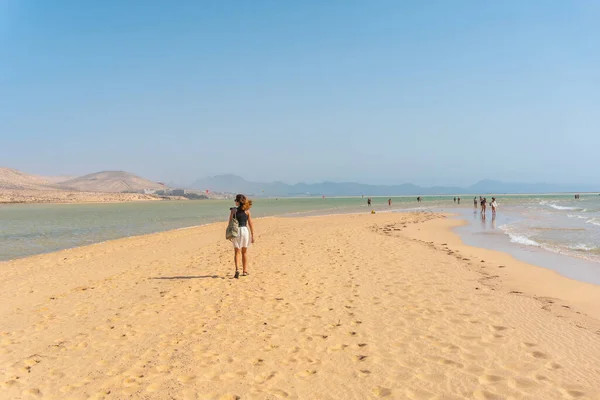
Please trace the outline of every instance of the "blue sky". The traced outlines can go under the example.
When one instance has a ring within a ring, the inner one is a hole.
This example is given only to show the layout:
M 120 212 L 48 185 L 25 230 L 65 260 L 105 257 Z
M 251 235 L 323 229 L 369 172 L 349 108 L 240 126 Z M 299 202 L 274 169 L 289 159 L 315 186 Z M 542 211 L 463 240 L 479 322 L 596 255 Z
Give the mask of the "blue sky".
M 485 178 L 526 182 L 600 183 L 600 2 L 588 1 L 302 1 L 156 1 L 0 0 L 0 164 L 32 173 L 55 175 L 76 175 L 105 170 L 126 170 L 155 180 L 182 183 L 221 173 L 234 173 L 251 180 L 296 182 L 329 180 L 395 184 L 400 183 L 466 185 Z

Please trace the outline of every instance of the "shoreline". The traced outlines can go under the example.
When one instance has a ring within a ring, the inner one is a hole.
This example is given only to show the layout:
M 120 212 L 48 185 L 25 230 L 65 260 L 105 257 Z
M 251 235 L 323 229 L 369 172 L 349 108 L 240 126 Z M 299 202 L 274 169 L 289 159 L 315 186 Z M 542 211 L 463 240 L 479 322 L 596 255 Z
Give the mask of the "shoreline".
M 448 214 L 444 220 L 437 219 L 424 224 L 430 224 L 434 227 L 422 235 L 418 230 L 410 229 L 406 232 L 413 238 L 432 245 L 437 250 L 462 259 L 468 258 L 471 270 L 482 275 L 481 284 L 496 289 L 501 289 L 515 295 L 526 296 L 539 301 L 544 309 L 562 317 L 568 315 L 572 318 L 581 319 L 581 310 L 594 321 L 587 321 L 594 331 L 600 334 L 600 310 L 598 306 L 600 302 L 600 285 L 567 277 L 552 269 L 520 260 L 507 252 L 465 244 L 463 238 L 453 230 L 470 223 L 463 219 L 450 219 L 453 215 Z
M 596 317 L 577 296 L 600 293 L 600 287 L 566 279 L 542 268 L 520 263 L 509 256 L 464 245 L 451 229 L 458 221 L 430 212 L 339 215 L 290 218 L 270 217 L 257 219 L 257 243 L 250 251 L 250 276 L 234 280 L 231 244 L 224 240 L 225 222 L 120 239 L 2 263 L 0 285 L 4 300 L 0 305 L 0 397 L 36 396 L 45 398 L 88 397 L 101 399 L 140 398 L 264 399 L 295 398 L 478 398 L 598 399 L 600 388 L 596 372 L 600 366 L 600 333 Z M 512 285 L 528 285 L 534 276 L 533 292 Z M 545 294 L 558 288 L 550 304 Z

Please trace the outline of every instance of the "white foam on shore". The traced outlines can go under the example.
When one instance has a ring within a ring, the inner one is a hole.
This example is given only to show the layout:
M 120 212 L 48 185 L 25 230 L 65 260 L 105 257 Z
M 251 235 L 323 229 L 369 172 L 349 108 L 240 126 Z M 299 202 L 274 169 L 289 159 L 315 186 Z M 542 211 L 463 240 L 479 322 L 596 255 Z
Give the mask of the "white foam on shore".
M 597 249 L 596 247 L 588 245 L 583 243 L 579 243 L 579 244 L 568 246 L 569 249 L 580 251 L 591 251 Z
M 579 210 L 579 208 L 575 207 L 561 206 L 554 204 L 547 204 L 548 206 L 557 210 Z
M 529 246 L 541 247 L 541 245 L 537 242 L 523 235 L 508 233 L 511 242 L 524 245 Z
M 565 206 L 561 206 L 556 204 L 555 203 L 544 200 L 543 200 L 539 202 L 540 205 L 547 206 L 554 209 L 562 211 L 569 210 L 569 211 L 578 210 L 582 212 L 584 212 L 587 210 L 580 207 Z
M 586 221 L 586 223 L 598 226 L 600 226 L 600 218 L 593 218 L 591 219 Z
M 499 227 L 501 230 L 509 236 L 510 242 L 523 245 L 529 246 L 542 247 L 541 244 L 521 233 L 511 232 L 511 225 L 504 225 Z

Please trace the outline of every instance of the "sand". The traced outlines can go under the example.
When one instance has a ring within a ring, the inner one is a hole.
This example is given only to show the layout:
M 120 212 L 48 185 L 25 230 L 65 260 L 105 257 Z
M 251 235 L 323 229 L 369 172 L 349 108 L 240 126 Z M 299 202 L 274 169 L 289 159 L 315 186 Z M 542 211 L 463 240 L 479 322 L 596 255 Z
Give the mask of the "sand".
M 0 190 L 0 203 L 106 203 L 121 202 L 144 201 L 153 201 L 162 200 L 160 196 L 132 193 L 109 193 L 68 191 L 58 190 L 54 191 L 50 190 Z M 186 198 L 176 198 L 186 200 Z
M 224 240 L 224 223 L 125 239 L 0 264 L 0 399 L 28 398 L 267 399 L 599 399 L 600 391 L 600 334 L 597 316 L 587 302 L 597 298 L 600 288 L 569 280 L 539 268 L 520 263 L 503 254 L 467 247 L 448 229 L 456 222 L 435 214 L 388 214 L 270 219 L 255 220 L 258 235 L 249 276 L 232 280 L 232 246 Z

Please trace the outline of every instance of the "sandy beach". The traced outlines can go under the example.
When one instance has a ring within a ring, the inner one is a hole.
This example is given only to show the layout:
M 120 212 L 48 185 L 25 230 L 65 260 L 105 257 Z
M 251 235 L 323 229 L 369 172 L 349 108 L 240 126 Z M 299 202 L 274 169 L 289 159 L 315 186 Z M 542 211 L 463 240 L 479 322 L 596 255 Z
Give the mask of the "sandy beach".
M 433 213 L 385 213 L 294 218 L 256 219 L 257 243 L 251 250 L 250 276 L 234 280 L 231 244 L 224 240 L 224 223 L 124 239 L 8 262 L 0 263 L 0 399 L 91 399 L 373 399 L 600 399 L 600 287 L 564 278 L 553 272 L 517 261 L 507 254 L 465 246 L 450 229 L 461 222 Z

